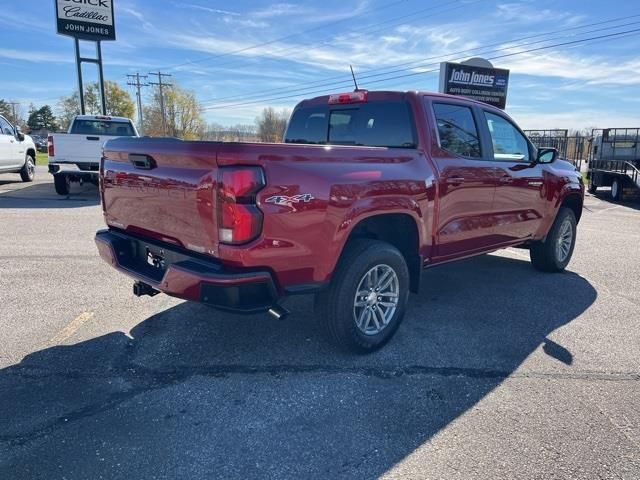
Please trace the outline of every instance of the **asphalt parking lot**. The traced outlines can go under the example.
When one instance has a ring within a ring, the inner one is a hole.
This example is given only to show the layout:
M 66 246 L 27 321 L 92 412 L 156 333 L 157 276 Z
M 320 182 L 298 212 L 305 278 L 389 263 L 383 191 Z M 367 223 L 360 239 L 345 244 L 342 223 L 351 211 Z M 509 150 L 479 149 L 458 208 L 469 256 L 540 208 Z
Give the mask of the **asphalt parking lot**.
M 567 273 L 551 275 L 533 271 L 526 250 L 509 250 L 425 271 L 420 295 L 412 295 L 408 314 L 397 336 L 382 351 L 366 357 L 340 353 L 324 340 L 309 298 L 296 298 L 288 303 L 293 315 L 280 323 L 264 315 L 236 316 L 162 296 L 140 299 L 131 294 L 131 282 L 99 260 L 92 235 L 103 223 L 95 187 L 76 187 L 69 199 L 55 196 L 50 176 L 39 166 L 35 184 L 20 184 L 16 175 L 0 176 L 0 479 L 187 478 L 375 478 L 470 479 L 640 478 L 640 208 L 588 196 L 573 260 Z

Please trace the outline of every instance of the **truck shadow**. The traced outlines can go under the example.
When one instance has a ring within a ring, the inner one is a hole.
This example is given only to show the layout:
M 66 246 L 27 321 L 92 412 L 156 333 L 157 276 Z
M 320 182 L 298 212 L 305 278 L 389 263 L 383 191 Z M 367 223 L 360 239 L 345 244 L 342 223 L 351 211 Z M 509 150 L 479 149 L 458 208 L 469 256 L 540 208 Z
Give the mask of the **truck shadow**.
M 101 201 L 96 187 L 92 185 L 88 184 L 81 185 L 77 184 L 72 184 L 70 196 L 60 196 L 55 193 L 53 183 L 46 183 L 34 183 L 27 186 L 0 192 L 0 209 L 6 208 L 15 209 L 63 209 L 84 207 L 98 205 Z M 0 187 L 10 182 L 0 182 Z
M 546 275 L 535 272 L 528 262 L 490 255 L 424 272 L 422 294 L 413 296 L 406 320 L 394 340 L 381 351 L 365 357 L 338 352 L 322 339 L 316 316 L 308 314 L 312 300 L 298 297 L 289 304 L 294 314 L 282 323 L 260 316 L 243 317 L 221 313 L 196 304 L 183 303 L 144 320 L 128 334 L 117 332 L 74 345 L 53 347 L 27 355 L 20 364 L 0 370 L 0 477 L 8 478 L 166 478 L 354 478 L 380 477 L 477 403 L 516 371 L 523 361 L 535 351 L 538 361 L 548 370 L 571 373 L 572 355 L 570 349 L 547 338 L 553 331 L 575 319 L 595 301 L 597 293 L 587 280 L 573 273 Z
M 640 210 L 640 196 L 634 197 L 628 197 L 621 201 L 617 201 L 611 198 L 610 192 L 605 190 L 605 191 L 600 190 L 594 194 L 589 194 L 594 197 L 606 203 L 604 204 L 616 205 L 631 208 L 629 209 Z

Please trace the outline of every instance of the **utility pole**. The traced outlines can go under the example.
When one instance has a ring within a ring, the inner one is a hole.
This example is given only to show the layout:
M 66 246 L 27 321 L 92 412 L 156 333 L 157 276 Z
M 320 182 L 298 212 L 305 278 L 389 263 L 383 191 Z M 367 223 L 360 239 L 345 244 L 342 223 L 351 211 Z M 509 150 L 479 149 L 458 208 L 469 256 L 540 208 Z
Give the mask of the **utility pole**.
M 163 131 L 163 135 L 167 136 L 167 130 L 165 110 L 163 90 L 163 87 L 171 87 L 173 84 L 163 82 L 163 77 L 171 77 L 171 75 L 162 73 L 160 71 L 156 72 L 149 72 L 149 75 L 157 76 L 158 80 L 157 82 L 149 82 L 150 85 L 157 85 L 159 88 L 160 104 L 162 119 Z
M 19 102 L 8 102 L 8 104 L 12 106 L 13 122 L 15 124 L 17 124 L 16 108 L 17 105 L 21 105 L 20 104 Z
M 141 97 L 141 88 L 150 85 L 146 82 L 147 76 L 141 76 L 138 71 L 135 75 L 130 74 L 126 76 L 131 80 L 128 81 L 128 85 L 136 87 L 137 104 L 138 110 L 139 132 L 141 134 L 143 134 L 143 113 Z M 141 84 L 141 77 L 144 80 Z

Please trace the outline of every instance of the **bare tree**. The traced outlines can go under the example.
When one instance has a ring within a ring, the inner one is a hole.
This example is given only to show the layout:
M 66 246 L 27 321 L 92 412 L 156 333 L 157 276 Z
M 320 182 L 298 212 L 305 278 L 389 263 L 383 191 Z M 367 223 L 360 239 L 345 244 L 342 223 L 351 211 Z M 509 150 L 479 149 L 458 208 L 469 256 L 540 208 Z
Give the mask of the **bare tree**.
M 278 112 L 272 107 L 265 107 L 260 116 L 256 118 L 256 122 L 258 138 L 263 142 L 278 142 L 282 141 L 290 113 L 288 110 L 284 109 Z
M 230 126 L 225 126 L 215 122 L 207 125 L 204 133 L 203 138 L 207 140 L 233 142 L 254 142 L 258 140 L 256 128 L 254 125 L 246 124 L 238 124 Z
M 164 88 L 164 103 L 166 115 L 167 135 L 190 140 L 203 138 L 206 128 L 201 113 L 201 107 L 193 92 L 187 91 L 174 84 L 173 86 Z M 163 128 L 160 95 L 160 90 L 156 89 L 151 100 L 144 108 L 144 132 L 151 136 L 163 136 Z

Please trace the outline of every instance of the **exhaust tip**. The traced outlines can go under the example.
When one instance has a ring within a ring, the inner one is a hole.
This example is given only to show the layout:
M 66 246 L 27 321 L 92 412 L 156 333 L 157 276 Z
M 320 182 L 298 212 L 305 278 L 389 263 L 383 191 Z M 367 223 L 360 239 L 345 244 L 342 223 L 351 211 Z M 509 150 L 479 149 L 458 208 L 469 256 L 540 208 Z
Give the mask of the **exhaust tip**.
M 268 312 L 274 319 L 279 320 L 283 320 L 288 316 L 290 312 L 286 309 L 283 307 L 279 305 L 273 305 L 268 311 Z

